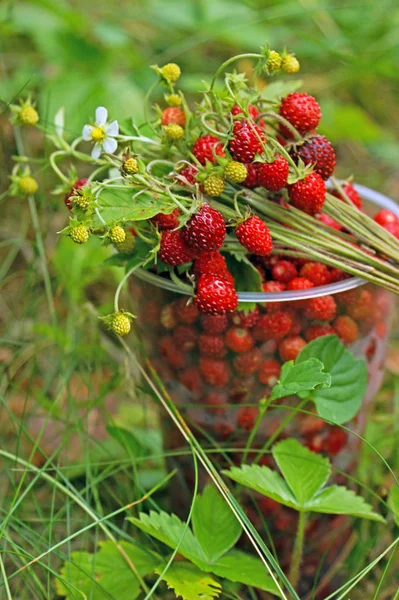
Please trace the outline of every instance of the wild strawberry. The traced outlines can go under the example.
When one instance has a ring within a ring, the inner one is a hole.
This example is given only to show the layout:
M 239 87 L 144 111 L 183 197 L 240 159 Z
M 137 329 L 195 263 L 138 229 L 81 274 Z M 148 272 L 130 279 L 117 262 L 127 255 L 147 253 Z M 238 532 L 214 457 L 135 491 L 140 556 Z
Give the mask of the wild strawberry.
M 172 124 L 163 127 L 163 131 L 165 135 L 169 140 L 173 141 L 177 141 L 183 138 L 184 134 L 184 129 L 180 125 L 172 123 Z
M 212 197 L 216 197 L 220 196 L 223 192 L 225 188 L 225 183 L 223 178 L 217 175 L 209 175 L 205 180 L 203 185 L 204 191 L 207 195 Z
M 226 234 L 226 227 L 224 219 L 220 212 L 206 204 L 204 204 L 197 213 L 192 216 L 183 230 L 183 235 L 186 242 L 190 247 L 199 252 L 204 251 L 210 251 L 219 249 L 223 244 Z
M 399 240 L 399 223 L 387 223 L 387 224 L 383 226 L 385 230 L 395 237 L 395 238 Z
M 77 226 L 72 228 L 69 233 L 69 237 L 73 240 L 72 241 L 78 244 L 83 244 L 87 242 L 89 238 L 90 232 L 90 230 L 86 225 L 82 224 L 77 225 Z
M 296 277 L 297 277 L 297 270 L 294 264 L 287 260 L 281 260 L 272 266 L 272 276 L 274 280 L 283 283 L 287 283 Z
M 360 210 L 362 209 L 362 200 L 360 196 L 354 187 L 351 183 L 347 183 L 342 186 L 343 191 L 350 201 Z M 332 193 L 334 196 L 344 201 L 345 201 L 342 195 L 338 190 L 334 190 Z
M 88 180 L 83 178 L 84 179 L 80 179 L 76 180 L 72 187 L 72 188 L 64 198 L 64 202 L 66 206 L 69 210 L 72 210 L 73 206 L 72 199 L 73 194 L 75 190 L 80 189 L 85 186 Z
M 272 387 L 276 384 L 280 376 L 281 368 L 280 364 L 277 360 L 270 358 L 266 358 L 261 364 L 258 373 L 258 377 L 260 382 L 265 385 Z
M 224 176 L 225 174 L 226 179 L 233 183 L 241 183 L 245 181 L 248 173 L 245 165 L 236 161 L 232 161 L 228 163 L 225 169 Z
M 186 243 L 181 230 L 166 230 L 162 232 L 160 243 L 159 257 L 165 264 L 173 266 L 179 266 L 189 262 L 195 258 L 196 254 L 194 249 Z
M 268 56 L 266 63 L 266 66 L 267 72 L 271 74 L 276 72 L 279 71 L 282 65 L 284 59 L 282 57 L 279 53 L 273 50 L 270 50 Z
M 259 508 L 264 515 L 266 516 L 271 515 L 275 513 L 280 509 L 281 505 L 281 504 L 274 500 L 265 496 L 263 496 L 257 500 Z M 267 464 L 263 466 L 269 466 L 271 465 Z M 261 464 L 260 461 L 259 464 Z
M 220 391 L 211 391 L 202 398 L 201 403 L 206 406 L 207 410 L 213 414 L 218 415 L 225 415 L 228 405 L 227 399 L 224 393 Z
M 304 415 L 301 419 L 299 425 L 299 430 L 300 434 L 304 436 L 308 436 L 312 434 L 319 433 L 323 431 L 325 427 L 325 423 L 323 419 L 319 417 L 311 415 Z
M 214 435 L 218 438 L 224 440 L 230 437 L 235 431 L 235 427 L 231 421 L 226 418 L 221 418 L 214 421 L 213 426 Z
M 187 325 L 180 325 L 175 328 L 173 333 L 173 337 L 176 343 L 177 347 L 184 351 L 190 351 L 195 347 L 197 339 L 197 334 L 195 329 Z
M 399 218 L 396 214 L 391 211 L 386 209 L 381 209 L 374 217 L 374 221 L 383 227 L 386 227 L 386 225 L 395 224 L 399 224 Z
M 337 454 L 345 447 L 347 440 L 348 435 L 346 431 L 339 427 L 332 427 L 324 441 L 323 448 L 328 454 L 333 455 Z
M 218 250 L 210 252 L 204 252 L 200 253 L 197 259 L 194 264 L 194 271 L 197 276 L 208 273 L 216 275 L 224 275 L 228 270 L 225 258 Z
M 300 271 L 300 276 L 309 280 L 313 283 L 315 287 L 326 285 L 331 283 L 331 276 L 329 270 L 327 266 L 321 263 L 315 262 L 308 262 L 304 265 L 303 265 Z
M 336 333 L 343 343 L 349 344 L 354 342 L 359 336 L 359 332 L 358 327 L 355 321 L 350 317 L 346 315 L 342 315 L 337 317 L 333 324 L 333 327 Z
M 279 343 L 279 353 L 282 361 L 284 362 L 292 360 L 295 360 L 301 351 L 306 345 L 307 343 L 302 337 L 298 336 L 294 336 L 290 337 L 287 337 Z
M 304 134 L 317 128 L 321 118 L 321 112 L 320 107 L 315 98 L 304 93 L 295 92 L 288 95 L 282 102 L 280 106 L 280 114 L 295 127 L 300 134 Z M 287 129 L 283 128 L 284 134 L 287 133 Z M 287 137 L 291 137 L 290 133 Z
M 237 308 L 238 302 L 238 297 L 233 285 L 218 276 L 207 274 L 203 274 L 198 280 L 196 297 L 195 302 L 197 307 L 203 312 L 209 314 L 223 314 L 227 312 L 232 312 Z
M 188 300 L 187 297 L 183 297 L 176 300 L 173 304 L 174 312 L 176 316 L 178 322 L 183 324 L 190 325 L 195 323 L 199 316 L 199 311 L 193 302 Z
M 243 403 L 249 400 L 249 396 L 252 391 L 254 387 L 254 377 L 245 377 L 241 376 L 233 378 L 229 384 L 229 397 L 230 401 L 234 404 L 238 404 Z M 240 357 L 245 355 L 237 355 Z
M 250 104 L 248 106 L 248 112 L 254 121 L 255 120 L 260 116 L 260 112 L 258 110 L 254 105 Z M 242 109 L 237 105 L 235 105 L 231 110 L 231 115 L 236 116 L 243 113 Z
M 181 108 L 170 107 L 163 110 L 162 113 L 161 123 L 165 126 L 166 125 L 175 124 L 179 125 L 184 128 L 186 120 L 184 111 Z
M 188 367 L 180 373 L 179 378 L 180 383 L 194 395 L 198 396 L 202 393 L 203 387 L 203 382 L 202 377 L 197 367 Z
M 255 305 L 255 308 L 247 312 L 240 310 L 233 313 L 231 317 L 231 321 L 235 326 L 243 328 L 251 328 L 255 326 L 258 320 L 259 316 L 259 310 Z
M 255 373 L 258 369 L 262 361 L 262 354 L 258 348 L 253 348 L 247 352 L 239 354 L 234 358 L 233 363 L 233 367 L 237 374 L 243 377 L 249 377 Z
M 159 349 L 160 353 L 166 360 L 169 365 L 172 369 L 177 370 L 185 368 L 186 364 L 186 354 L 182 351 L 176 347 L 176 344 L 174 340 L 171 336 L 166 336 L 160 339 L 159 345 Z
M 234 352 L 239 353 L 243 353 L 248 351 L 254 346 L 254 341 L 250 333 L 247 329 L 236 327 L 232 327 L 226 332 L 225 337 L 225 342 L 227 347 Z
M 135 157 L 130 156 L 130 157 L 125 160 L 121 168 L 122 174 L 127 175 L 134 175 L 138 173 L 139 171 L 139 166 L 138 162 Z
M 259 255 L 268 255 L 272 249 L 272 240 L 269 229 L 263 221 L 258 216 L 254 215 L 248 218 L 236 228 L 235 233 L 241 245 L 245 247 L 250 252 Z
M 322 451 L 324 446 L 324 442 L 323 437 L 319 434 L 310 437 L 307 441 L 305 445 L 313 452 L 320 452 Z
M 300 312 L 296 310 L 298 307 L 298 303 L 296 303 L 295 306 L 295 311 L 294 308 L 290 308 L 293 323 L 289 333 L 290 336 L 299 336 L 299 335 L 304 327 L 304 321 Z M 301 301 L 299 304 L 302 304 Z
M 333 297 L 328 295 L 326 296 L 316 297 L 309 300 L 305 313 L 305 316 L 310 319 L 320 320 L 324 320 L 328 321 L 334 318 L 336 313 L 336 303 Z
M 260 316 L 256 327 L 254 331 L 254 335 L 255 339 L 260 341 L 277 340 L 281 339 L 290 332 L 293 322 L 291 314 L 287 311 L 280 310 L 280 311 L 271 312 Z
M 263 292 L 268 293 L 278 293 L 285 290 L 286 286 L 282 282 L 276 281 L 266 281 L 262 286 Z M 278 301 L 274 302 L 273 301 L 269 302 L 269 301 L 263 306 L 268 312 L 272 312 L 278 310 L 281 306 L 282 303 Z
M 247 176 L 245 180 L 243 182 L 243 186 L 252 189 L 258 186 L 258 164 L 260 163 L 249 163 L 245 165 L 247 170 Z
M 368 318 L 371 314 L 373 309 L 373 299 L 372 295 L 370 291 L 366 289 L 361 289 L 359 290 L 354 290 L 357 292 L 354 296 L 354 300 L 349 303 L 347 309 L 348 315 L 354 319 L 361 321 Z
M 21 109 L 18 116 L 19 122 L 24 125 L 32 126 L 36 125 L 39 120 L 39 114 L 33 106 L 29 105 L 24 105 Z
M 296 291 L 304 290 L 313 288 L 314 284 L 308 279 L 303 277 L 295 277 L 289 281 L 287 285 L 287 290 Z
M 297 147 L 297 149 L 290 154 L 296 163 L 300 158 L 305 165 L 312 164 L 315 172 L 319 174 L 325 181 L 333 174 L 336 164 L 336 157 L 333 145 L 323 136 L 318 134 L 314 134 L 305 140 L 303 144 Z
M 305 331 L 305 339 L 309 342 L 322 336 L 327 335 L 335 334 L 335 330 L 329 325 L 310 325 Z
M 124 229 L 120 226 L 119 225 L 115 225 L 109 230 L 108 235 L 112 243 L 117 244 L 122 243 L 125 241 L 126 237 L 126 233 Z
M 281 155 L 277 155 L 275 159 L 272 163 L 260 163 L 258 167 L 257 177 L 258 179 L 258 185 L 263 187 L 272 192 L 277 192 L 286 187 L 289 171 L 289 166 L 287 161 Z
M 330 273 L 331 282 L 333 283 L 334 282 L 341 281 L 350 277 L 350 275 L 349 274 L 344 272 L 337 268 L 331 268 Z
M 28 195 L 32 195 L 36 193 L 39 187 L 37 181 L 32 177 L 28 175 L 23 175 L 25 176 L 20 177 L 18 183 L 19 188 L 20 192 L 28 196 Z
M 223 336 L 219 334 L 205 333 L 201 333 L 198 339 L 198 347 L 201 354 L 209 357 L 216 358 L 222 358 L 227 354 L 227 350 Z
M 238 427 L 239 427 L 247 431 L 251 431 L 255 424 L 258 414 L 258 407 L 251 407 L 243 407 L 238 410 L 236 416 L 236 420 Z
M 167 230 L 174 229 L 178 227 L 179 223 L 178 217 L 180 216 L 180 212 L 179 208 L 175 208 L 170 214 L 159 213 L 150 219 L 153 225 L 157 226 L 159 230 Z
M 177 177 L 178 180 L 181 185 L 187 185 L 187 183 L 193 186 L 196 182 L 196 177 L 199 171 L 195 165 L 189 164 L 182 169 L 178 172 Z
M 170 107 L 178 107 L 182 105 L 182 99 L 180 95 L 178 94 L 171 94 L 167 96 L 166 95 L 165 99 L 167 103 Z
M 130 318 L 126 315 L 120 312 L 113 316 L 112 320 L 111 325 L 112 330 L 117 334 L 121 336 L 127 335 L 130 331 L 131 327 Z
M 170 83 L 174 83 L 180 78 L 181 74 L 181 70 L 179 66 L 175 63 L 168 63 L 159 69 L 162 76 L 163 77 Z
M 321 211 L 325 202 L 326 192 L 326 186 L 324 181 L 320 175 L 314 172 L 312 172 L 300 180 L 293 184 L 288 186 L 288 193 L 292 204 L 297 208 L 309 214 L 313 215 Z
M 202 314 L 201 317 L 201 324 L 204 331 L 209 333 L 213 333 L 215 334 L 224 332 L 228 326 L 228 317 L 224 314 L 218 314 L 214 315 Z
M 288 54 L 282 58 L 281 68 L 284 73 L 289 74 L 294 74 L 300 71 L 300 64 L 296 57 L 292 54 Z
M 168 304 L 163 306 L 160 312 L 160 321 L 161 325 L 167 329 L 173 329 L 176 327 L 177 323 L 176 315 L 173 304 Z
M 211 135 L 206 135 L 197 139 L 193 147 L 192 151 L 194 155 L 201 164 L 205 166 L 207 161 L 214 163 L 215 161 L 215 156 L 225 157 L 225 152 L 223 146 L 219 138 L 215 136 Z
M 224 360 L 220 360 L 211 358 L 201 357 L 199 361 L 199 368 L 202 375 L 204 379 L 209 385 L 222 388 L 226 386 L 231 376 L 231 372 L 227 362 Z
M 342 226 L 332 218 L 325 213 L 321 213 L 317 215 L 316 214 L 316 218 L 322 222 L 324 224 L 338 231 L 342 231 Z
M 256 154 L 262 152 L 265 139 L 263 132 L 257 125 L 245 119 L 244 120 L 235 122 L 233 126 L 233 138 L 229 144 L 229 149 L 234 159 L 240 162 L 245 163 L 251 162 L 254 158 Z

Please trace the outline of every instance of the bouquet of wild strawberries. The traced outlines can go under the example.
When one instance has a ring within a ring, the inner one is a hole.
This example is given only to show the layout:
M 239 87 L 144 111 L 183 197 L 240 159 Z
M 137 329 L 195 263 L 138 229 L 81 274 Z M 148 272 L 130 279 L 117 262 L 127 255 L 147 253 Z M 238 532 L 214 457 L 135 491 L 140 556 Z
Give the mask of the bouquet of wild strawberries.
M 65 137 L 62 109 L 57 113 L 54 130 L 45 132 L 56 148 L 49 158 L 49 163 L 62 182 L 54 192 L 66 193 L 65 204 L 73 214 L 68 225 L 62 232 L 81 245 L 94 235 L 113 245 L 118 254 L 112 258 L 113 264 L 126 264 L 127 276 L 138 269 L 152 271 L 162 280 L 169 279 L 186 293 L 190 292 L 197 307 L 206 314 L 222 314 L 236 310 L 238 302 L 237 291 L 263 291 L 302 290 L 335 282 L 352 275 L 361 277 L 395 292 L 399 292 L 399 217 L 384 209 L 372 219 L 363 212 L 361 198 L 351 182 L 339 183 L 332 177 L 336 162 L 334 147 L 317 130 L 321 117 L 320 104 L 311 96 L 297 91 L 300 81 L 271 81 L 260 91 L 249 88 L 244 75 L 234 72 L 225 74 L 223 87 L 216 85 L 218 78 L 233 61 L 241 57 L 234 57 L 221 66 L 204 92 L 200 103 L 191 108 L 177 84 L 181 74 L 179 65 L 171 63 L 154 69 L 158 79 L 147 95 L 147 102 L 158 83 L 164 88 L 166 108 L 145 106 L 146 121 L 141 127 L 132 120 L 119 125 L 117 121 L 108 122 L 107 109 L 98 107 L 94 123 L 83 126 L 82 136 L 70 142 Z M 241 55 L 256 59 L 256 75 L 294 74 L 300 69 L 295 55 L 265 48 L 258 54 Z M 21 170 L 19 162 L 12 173 L 11 193 L 33 195 L 39 188 L 28 167 Z M 29 99 L 13 109 L 15 124 L 40 126 L 36 110 Z M 117 298 L 114 313 L 104 319 L 121 336 L 129 331 L 132 314 L 119 310 Z M 58 164 L 66 159 L 93 165 L 93 170 L 87 179 L 78 179 L 76 169 L 65 175 Z M 79 149 L 86 142 L 92 145 L 91 156 Z

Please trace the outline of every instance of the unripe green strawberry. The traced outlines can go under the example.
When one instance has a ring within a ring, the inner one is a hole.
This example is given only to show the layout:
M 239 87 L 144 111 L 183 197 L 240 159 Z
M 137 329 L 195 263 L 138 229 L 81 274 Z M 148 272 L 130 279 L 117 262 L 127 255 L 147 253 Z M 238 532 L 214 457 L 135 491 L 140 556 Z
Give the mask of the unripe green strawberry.
M 82 224 L 80 224 L 70 230 L 69 236 L 74 242 L 78 244 L 82 244 L 87 242 L 89 238 L 89 229 L 86 225 Z
M 133 157 L 131 157 L 124 161 L 122 168 L 123 172 L 129 175 L 134 175 L 138 173 L 139 169 L 138 163 L 136 159 Z
M 22 107 L 19 113 L 19 118 L 20 122 L 24 125 L 32 126 L 36 125 L 39 120 L 39 116 L 36 110 L 33 106 L 27 105 Z
M 126 233 L 124 229 L 120 226 L 119 225 L 115 225 L 110 229 L 108 234 L 110 239 L 112 243 L 117 244 L 119 244 L 125 242 L 126 238 Z
M 36 180 L 32 177 L 28 175 L 25 175 L 19 179 L 18 185 L 22 193 L 26 195 L 32 195 L 36 193 L 38 189 L 38 184 Z
M 210 175 L 204 182 L 204 190 L 206 194 L 212 197 L 216 197 L 223 193 L 225 188 L 225 184 L 223 178 L 219 176 L 214 175 Z
M 164 127 L 163 126 L 163 130 L 166 136 L 170 139 L 174 141 L 180 140 L 184 135 L 184 128 L 177 124 L 171 124 Z
M 126 232 L 125 230 L 125 239 L 123 242 L 115 243 L 114 245 L 117 251 L 121 254 L 127 254 L 125 255 L 131 254 L 135 247 L 136 242 L 136 238 L 135 237 L 131 231 L 127 230 Z
M 274 73 L 280 70 L 281 65 L 283 60 L 281 56 L 277 51 L 271 50 L 268 57 L 266 64 L 266 68 L 269 73 Z
M 131 326 L 130 320 L 128 316 L 122 313 L 116 313 L 113 317 L 111 324 L 112 329 L 117 335 L 124 336 L 130 332 Z
M 290 74 L 294 74 L 300 71 L 300 64 L 298 60 L 297 60 L 295 56 L 289 54 L 282 58 L 281 69 L 282 69 L 284 73 Z
M 245 165 L 237 161 L 232 161 L 226 166 L 225 173 L 225 177 L 230 181 L 234 183 L 241 183 L 246 180 L 247 174 L 247 169 Z
M 71 199 L 73 203 L 73 206 L 78 208 L 84 211 L 88 209 L 90 205 L 90 199 L 88 196 L 81 193 L 80 190 L 76 190 L 76 192 L 72 195 Z
M 175 83 L 179 78 L 181 74 L 181 70 L 179 66 L 175 63 L 169 63 L 165 65 L 159 70 L 164 78 L 171 83 Z
M 171 94 L 166 97 L 166 101 L 169 107 L 180 107 L 182 103 L 182 100 L 179 94 Z

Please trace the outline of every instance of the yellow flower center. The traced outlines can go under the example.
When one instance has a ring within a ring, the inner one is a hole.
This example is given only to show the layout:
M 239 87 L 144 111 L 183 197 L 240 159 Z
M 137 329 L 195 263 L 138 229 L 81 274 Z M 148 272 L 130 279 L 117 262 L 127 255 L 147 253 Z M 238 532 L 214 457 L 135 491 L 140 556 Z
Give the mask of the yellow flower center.
M 91 135 L 92 139 L 96 142 L 101 142 L 105 137 L 104 127 L 96 127 L 92 130 Z

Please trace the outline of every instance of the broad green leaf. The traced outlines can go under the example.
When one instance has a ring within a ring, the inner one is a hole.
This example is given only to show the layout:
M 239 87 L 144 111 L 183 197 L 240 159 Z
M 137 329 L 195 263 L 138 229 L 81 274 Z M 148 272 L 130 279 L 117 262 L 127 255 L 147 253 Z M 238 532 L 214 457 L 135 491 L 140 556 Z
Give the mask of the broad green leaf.
M 222 590 L 220 583 L 190 563 L 176 562 L 170 566 L 162 578 L 167 584 L 169 588 L 174 590 L 176 597 L 180 597 L 184 600 L 210 600 L 219 596 Z M 158 574 L 162 574 L 162 566 L 154 571 Z
M 206 556 L 198 541 L 194 536 L 190 528 L 188 527 L 174 514 L 170 515 L 165 512 L 158 512 L 152 511 L 148 514 L 140 513 L 139 518 L 129 518 L 129 520 L 142 530 L 165 544 L 174 550 L 179 545 L 178 552 L 196 564 L 201 568 L 203 564 L 206 564 Z M 179 546 L 181 538 L 182 540 Z
M 253 264 L 248 259 L 245 255 L 238 253 L 230 254 L 225 256 L 228 268 L 234 277 L 236 290 L 240 292 L 262 291 L 262 281 L 259 272 Z
M 64 563 L 60 571 L 60 576 L 63 580 L 56 578 L 56 590 L 58 595 L 66 597 L 69 600 L 81 600 L 84 594 L 89 598 L 91 593 L 94 600 L 102 600 L 107 596 L 101 590 L 101 586 L 96 582 L 93 564 L 94 555 L 87 552 L 73 552 L 70 556 L 70 561 Z
M 367 369 L 364 360 L 355 358 L 351 352 L 344 346 L 336 335 L 328 335 L 316 339 L 305 346 L 296 360 L 298 364 L 313 358 L 319 359 L 324 365 L 325 371 L 331 374 L 331 388 L 317 388 L 310 396 L 316 404 L 317 411 L 320 416 L 337 424 L 342 424 L 352 419 L 357 413 L 362 403 L 367 387 Z
M 374 512 L 372 506 L 365 501 L 361 496 L 357 495 L 352 491 L 342 486 L 335 485 L 327 488 L 316 494 L 307 504 L 306 509 L 314 512 L 332 514 L 345 514 L 377 521 L 381 522 L 385 522 L 384 518 L 378 514 Z
M 256 557 L 238 550 L 233 549 L 225 555 L 220 558 L 214 563 L 208 566 L 207 570 L 220 577 L 239 583 L 246 585 L 250 585 L 269 592 L 279 595 L 277 588 L 272 578 L 267 574 L 267 570 L 264 564 Z
M 274 104 L 280 103 L 281 99 L 291 93 L 296 91 L 301 87 L 303 82 L 300 80 L 292 80 L 288 81 L 278 80 L 270 83 L 262 90 L 261 95 L 262 99 L 266 100 Z
M 305 507 L 315 493 L 323 487 L 329 478 L 331 470 L 331 465 L 327 459 L 303 446 L 296 439 L 288 439 L 275 444 L 272 451 L 273 456 L 286 481 L 297 501 L 298 506 L 301 508 Z
M 133 433 L 128 430 L 121 427 L 115 426 L 108 426 L 107 430 L 110 436 L 119 442 L 125 451 L 137 458 L 143 457 L 148 455 L 148 451 L 143 446 Z
M 388 503 L 394 515 L 395 520 L 397 525 L 399 526 L 399 488 L 397 485 L 393 485 L 390 492 Z
M 172 212 L 176 207 L 170 199 L 153 194 L 145 193 L 139 195 L 134 198 L 133 197 L 137 190 L 126 187 L 127 190 L 107 188 L 103 190 L 99 196 L 98 201 L 99 208 L 102 218 L 108 223 L 116 221 L 135 221 L 146 220 L 152 217 L 159 212 L 168 213 Z
M 295 363 L 291 360 L 283 365 L 278 383 L 274 387 L 271 394 L 271 399 L 273 400 L 287 396 L 313 390 L 318 386 L 329 387 L 331 383 L 331 377 L 329 373 L 324 372 L 324 366 L 322 362 L 316 358 L 310 358 L 310 359 L 299 363 Z
M 212 563 L 234 546 L 240 536 L 242 529 L 240 524 L 229 507 L 220 494 L 213 485 L 207 485 L 202 494 L 197 496 L 193 512 L 192 519 L 194 533 L 206 556 L 206 560 Z
M 278 502 L 292 508 L 298 509 L 298 502 L 285 481 L 280 476 L 278 473 L 265 466 L 253 465 L 243 465 L 240 467 L 233 467 L 227 471 L 223 471 L 224 474 L 239 484 L 252 489 L 264 495 L 269 497 Z

